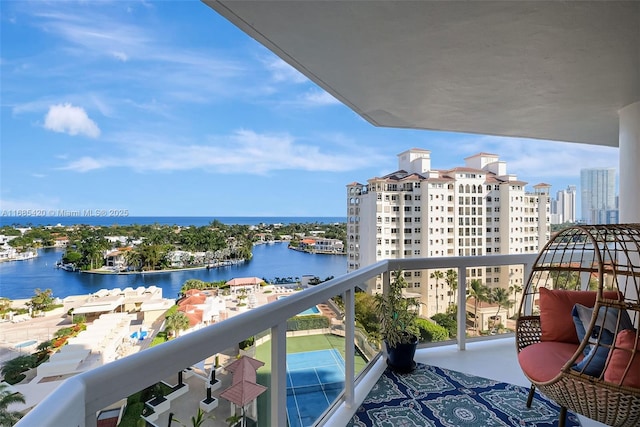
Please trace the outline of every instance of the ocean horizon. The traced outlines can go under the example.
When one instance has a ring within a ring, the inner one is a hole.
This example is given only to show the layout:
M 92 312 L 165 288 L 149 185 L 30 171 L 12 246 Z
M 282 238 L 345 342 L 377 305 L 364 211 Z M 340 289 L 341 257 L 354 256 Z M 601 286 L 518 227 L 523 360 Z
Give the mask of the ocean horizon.
M 161 225 L 196 226 L 205 226 L 216 220 L 228 225 L 290 224 L 319 223 L 329 224 L 334 223 L 346 223 L 346 217 L 338 216 L 218 216 L 96 216 L 86 216 L 78 215 L 76 216 L 0 216 L 0 226 L 26 227 L 31 226 L 54 226 L 58 225 L 65 226 L 79 225 L 102 226 L 109 226 L 118 225 L 122 226 L 135 225 L 148 225 L 157 224 Z

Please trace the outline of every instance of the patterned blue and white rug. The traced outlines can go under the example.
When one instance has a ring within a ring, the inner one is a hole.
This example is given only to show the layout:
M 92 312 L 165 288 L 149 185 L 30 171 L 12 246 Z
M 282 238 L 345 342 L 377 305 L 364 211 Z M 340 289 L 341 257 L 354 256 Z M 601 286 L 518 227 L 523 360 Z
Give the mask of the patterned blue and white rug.
M 529 390 L 527 388 L 423 364 L 418 364 L 416 369 L 411 374 L 396 374 L 387 369 L 377 382 L 348 425 L 350 427 L 444 426 L 448 427 L 469 426 L 558 426 L 559 406 L 536 391 L 531 408 L 525 407 Z M 568 412 L 566 427 L 581 426 L 580 421 L 575 414 Z

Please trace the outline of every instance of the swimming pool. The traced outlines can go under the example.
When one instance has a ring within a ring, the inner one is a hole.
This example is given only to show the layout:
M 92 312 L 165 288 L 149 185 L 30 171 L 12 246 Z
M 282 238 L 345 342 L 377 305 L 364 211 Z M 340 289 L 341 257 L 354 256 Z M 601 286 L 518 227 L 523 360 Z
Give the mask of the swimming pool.
M 305 310 L 297 315 L 299 316 L 314 315 L 320 314 L 320 311 L 317 306 L 313 306 Z M 287 295 L 281 295 L 276 298 L 279 300 L 287 297 Z
M 24 348 L 29 347 L 36 344 L 38 342 L 35 340 L 28 340 L 30 341 L 25 341 L 14 346 L 16 348 Z
M 320 310 L 316 307 L 318 306 L 314 306 L 298 314 L 299 316 L 310 315 L 315 315 L 320 313 Z

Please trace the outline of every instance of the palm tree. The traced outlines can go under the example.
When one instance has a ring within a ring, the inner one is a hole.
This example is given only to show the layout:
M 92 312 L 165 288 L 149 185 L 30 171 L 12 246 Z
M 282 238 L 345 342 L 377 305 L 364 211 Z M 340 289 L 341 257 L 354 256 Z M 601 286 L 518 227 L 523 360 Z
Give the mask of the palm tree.
M 458 272 L 453 269 L 447 269 L 445 277 L 445 281 L 449 287 L 449 291 L 450 301 L 449 305 L 453 305 L 453 297 L 456 293 L 458 285 L 457 279 L 458 277 L 457 273 Z
M 200 408 L 198 408 L 198 410 L 197 415 L 191 417 L 190 422 L 191 420 L 191 424 L 190 427 L 200 427 L 204 425 L 204 424 L 207 420 L 211 420 L 215 418 L 213 415 L 207 416 L 206 417 L 204 411 Z M 179 420 L 174 418 L 175 421 L 179 423 L 185 427 L 189 427 L 188 425 L 183 423 Z
M 34 355 L 23 355 L 14 358 L 5 362 L 0 369 L 0 372 L 4 377 L 6 381 L 20 381 L 22 373 L 32 368 L 36 367 L 37 361 L 37 357 Z
M 521 286 L 517 285 L 512 285 L 511 287 L 510 285 L 510 289 L 514 294 L 514 301 L 513 299 L 514 304 L 517 304 L 518 300 L 517 295 L 523 290 Z
M 504 307 L 508 310 L 513 305 L 513 301 L 509 299 L 509 292 L 506 288 L 494 288 L 490 290 L 489 295 L 490 301 L 497 304 L 498 308 L 496 314 L 494 318 L 497 318 L 499 314 L 501 308 Z M 495 329 L 496 324 L 494 320 L 493 328 Z
M 142 259 L 140 253 L 137 249 L 132 249 L 132 250 L 125 252 L 125 259 L 127 266 L 132 268 L 135 272 L 136 271 L 140 269 L 140 264 Z
M 165 320 L 165 330 L 173 336 L 177 337 L 180 331 L 188 329 L 190 324 L 187 316 L 182 312 L 178 311 L 167 316 Z
M 436 313 L 438 313 L 439 312 L 438 307 L 438 288 L 439 280 L 443 278 L 444 277 L 444 273 L 442 271 L 436 270 L 430 274 L 430 278 L 433 279 L 435 278 L 436 282 L 435 284 L 436 292 L 435 297 L 436 295 Z
M 21 412 L 7 410 L 11 404 L 18 403 L 25 403 L 25 397 L 20 393 L 11 393 L 8 389 L 8 385 L 0 382 L 0 426 L 10 426 L 15 424 L 22 416 Z
M 468 283 L 467 294 L 467 300 L 474 297 L 474 328 L 477 334 L 478 329 L 477 318 L 477 309 L 479 301 L 486 301 L 488 294 L 488 288 L 484 285 L 480 279 L 473 279 Z

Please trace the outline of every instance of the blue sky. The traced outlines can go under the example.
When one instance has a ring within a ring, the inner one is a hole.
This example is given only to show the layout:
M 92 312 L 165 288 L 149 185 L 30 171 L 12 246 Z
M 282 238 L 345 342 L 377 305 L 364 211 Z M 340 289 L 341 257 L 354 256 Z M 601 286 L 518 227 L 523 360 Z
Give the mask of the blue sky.
M 481 152 L 495 153 L 507 162 L 508 172 L 533 185 L 543 181 L 552 185 L 552 195 L 570 184 L 578 186 L 581 167 L 618 167 L 618 149 L 604 147 L 454 133 L 375 128 L 199 1 L 0 1 L 1 53 L 0 207 L 5 214 L 17 209 L 66 210 L 126 209 L 133 216 L 346 216 L 346 184 L 397 170 L 397 154 L 412 147 L 430 149 L 433 168 L 446 169 L 463 165 L 465 157 Z

